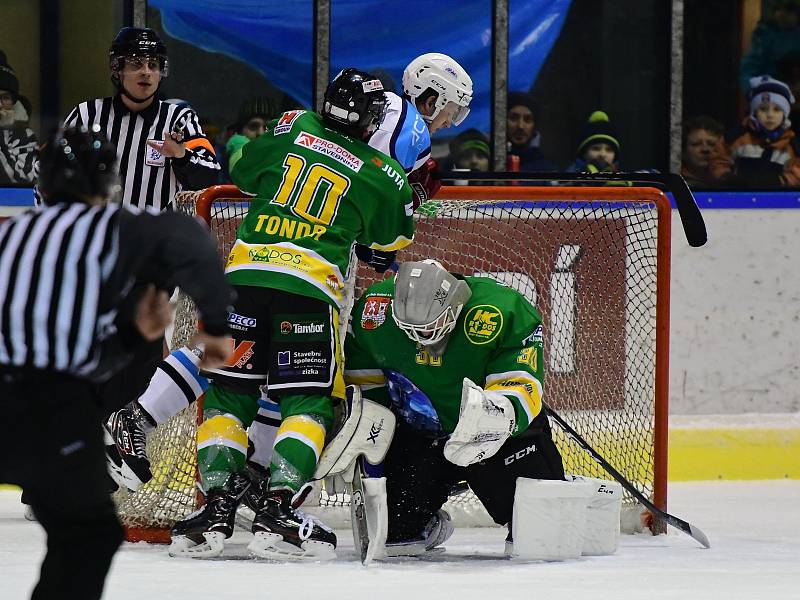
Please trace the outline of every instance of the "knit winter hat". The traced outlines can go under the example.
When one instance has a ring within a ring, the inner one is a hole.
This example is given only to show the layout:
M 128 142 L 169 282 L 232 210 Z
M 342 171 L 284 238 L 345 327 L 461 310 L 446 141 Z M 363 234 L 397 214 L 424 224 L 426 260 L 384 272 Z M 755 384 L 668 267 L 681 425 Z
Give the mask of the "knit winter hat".
M 750 78 L 750 86 L 751 90 L 750 97 L 751 116 L 755 117 L 756 110 L 763 102 L 770 102 L 779 106 L 784 114 L 784 119 L 788 117 L 791 107 L 795 100 L 788 85 L 767 75 Z
M 536 117 L 535 104 L 533 100 L 533 96 L 531 94 L 523 92 L 509 92 L 507 98 L 507 107 L 509 111 L 516 106 L 525 106 L 530 110 L 535 119 Z
M 590 116 L 582 131 L 581 138 L 577 151 L 579 156 L 583 155 L 586 148 L 590 145 L 603 142 L 611 145 L 617 155 L 620 151 L 620 146 L 615 129 L 611 125 L 608 115 L 604 112 L 599 110 L 593 112 Z
M 16 102 L 19 90 L 19 82 L 15 73 L 8 63 L 5 53 L 0 49 L 0 89 L 10 91 Z

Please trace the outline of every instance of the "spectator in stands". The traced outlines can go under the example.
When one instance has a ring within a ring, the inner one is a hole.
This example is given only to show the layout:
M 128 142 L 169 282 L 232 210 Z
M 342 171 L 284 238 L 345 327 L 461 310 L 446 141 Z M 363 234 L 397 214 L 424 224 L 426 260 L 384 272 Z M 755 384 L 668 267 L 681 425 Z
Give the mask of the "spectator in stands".
M 482 133 L 476 129 L 472 128 L 464 131 L 455 137 L 450 143 L 450 154 L 448 158 L 452 168 L 465 170 L 485 172 L 490 170 L 490 157 L 491 153 L 488 138 Z
M 722 161 L 717 159 L 723 154 L 724 134 L 724 128 L 719 122 L 709 116 L 701 115 L 686 120 L 683 125 L 682 142 L 682 163 L 681 174 L 689 185 L 694 188 L 715 187 L 719 185 L 722 178 L 730 172 L 730 161 Z
M 226 160 L 225 167 L 227 172 L 233 166 L 230 162 L 232 157 L 247 143 L 264 133 L 267 123 L 279 115 L 279 110 L 272 98 L 262 97 L 255 97 L 243 103 L 240 109 L 236 124 L 236 133 L 227 140 L 225 156 Z
M 567 168 L 567 172 L 614 173 L 619 171 L 619 161 L 620 145 L 617 134 L 605 112 L 599 110 L 592 113 L 582 130 L 577 151 L 577 160 Z
M 509 92 L 508 97 L 507 129 L 508 155 L 518 156 L 520 162 L 519 171 L 554 171 L 556 166 L 544 157 L 540 148 L 541 135 L 536 128 L 536 118 L 535 105 L 530 94 L 522 92 Z
M 8 63 L 4 52 L 0 50 L 0 187 L 14 185 L 32 185 L 36 177 L 37 140 L 35 134 L 27 125 L 29 118 L 29 104 L 19 93 L 19 82 L 15 72 Z
M 789 55 L 800 55 L 800 0 L 777 0 L 774 4 L 772 16 L 759 22 L 752 35 L 749 49 L 741 60 L 740 71 L 740 82 L 742 89 L 746 92 L 750 91 L 750 82 L 752 78 L 765 74 L 775 77 L 779 76 L 779 61 Z
M 733 176 L 728 180 L 731 185 L 762 188 L 800 185 L 800 144 L 789 126 L 788 115 L 795 100 L 786 84 L 767 75 L 751 78 L 750 113 L 742 123 L 743 132 L 730 144 L 730 157 L 733 161 Z M 729 157 L 724 156 L 715 161 L 715 168 Z
M 778 61 L 778 75 L 776 78 L 787 83 L 793 96 L 795 101 L 790 108 L 789 120 L 792 124 L 790 126 L 794 132 L 796 137 L 800 137 L 800 52 L 787 55 Z

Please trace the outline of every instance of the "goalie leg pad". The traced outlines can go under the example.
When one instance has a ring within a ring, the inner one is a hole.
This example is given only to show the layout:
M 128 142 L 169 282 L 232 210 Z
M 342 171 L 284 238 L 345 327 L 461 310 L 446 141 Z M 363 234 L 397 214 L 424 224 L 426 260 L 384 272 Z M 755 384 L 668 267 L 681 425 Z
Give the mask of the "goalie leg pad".
M 511 555 L 522 559 L 553 561 L 579 558 L 582 552 L 586 523 L 587 505 L 595 490 L 593 485 L 582 481 L 564 481 L 531 479 L 519 477 L 517 481 L 514 503 L 512 527 L 513 547 Z
M 389 448 L 394 433 L 396 421 L 393 413 L 385 407 L 370 400 L 362 398 L 359 387 L 349 386 L 347 390 L 346 406 L 347 410 L 344 422 L 339 430 L 323 451 L 317 466 L 314 478 L 320 479 L 348 470 L 358 456 L 363 455 L 369 463 L 376 464 L 383 460 Z
M 567 476 L 573 481 L 583 481 L 592 486 L 593 492 L 589 499 L 587 508 L 586 527 L 582 551 L 582 555 L 610 555 L 616 552 L 618 545 L 620 530 L 622 499 L 622 486 L 618 482 L 579 476 Z

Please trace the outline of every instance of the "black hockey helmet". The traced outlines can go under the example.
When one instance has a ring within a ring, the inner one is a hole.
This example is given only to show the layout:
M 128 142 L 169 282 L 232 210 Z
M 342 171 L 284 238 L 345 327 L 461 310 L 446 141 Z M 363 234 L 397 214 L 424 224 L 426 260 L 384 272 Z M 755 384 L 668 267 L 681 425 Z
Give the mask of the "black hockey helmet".
M 56 131 L 43 145 L 40 149 L 38 186 L 46 205 L 52 205 L 57 203 L 82 202 L 86 196 L 97 196 L 109 198 L 115 194 L 119 184 L 117 174 L 115 149 L 100 132 L 99 126 L 94 125 L 90 131 L 83 127 L 73 127 Z
M 330 127 L 347 135 L 360 139 L 365 135 L 374 132 L 383 120 L 386 114 L 387 102 L 380 80 L 368 73 L 352 68 L 347 68 L 337 74 L 326 89 L 321 113 L 324 121 Z
M 169 65 L 166 46 L 154 30 L 147 28 L 124 27 L 117 34 L 112 42 L 109 52 L 109 57 L 112 79 L 115 85 L 119 85 L 119 73 L 124 66 L 125 58 L 136 56 L 156 58 L 159 62 L 162 78 L 167 77 Z

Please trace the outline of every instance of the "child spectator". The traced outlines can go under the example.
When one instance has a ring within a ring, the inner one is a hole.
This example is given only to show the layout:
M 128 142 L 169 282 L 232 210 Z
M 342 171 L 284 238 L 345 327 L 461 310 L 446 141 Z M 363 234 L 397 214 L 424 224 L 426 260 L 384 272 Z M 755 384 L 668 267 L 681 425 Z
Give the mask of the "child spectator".
M 741 123 L 744 130 L 730 145 L 730 156 L 733 161 L 733 176 L 731 183 L 741 186 L 756 187 L 800 186 L 800 145 L 791 128 L 788 116 L 794 97 L 786 84 L 767 75 L 750 79 L 751 90 L 750 115 Z M 715 166 L 722 164 L 727 157 L 722 157 L 715 161 Z
M 449 144 L 450 148 L 449 162 L 453 163 L 451 168 L 485 172 L 490 170 L 490 150 L 488 138 L 475 128 L 466 130 L 455 137 Z
M 593 112 L 590 116 L 582 131 L 581 138 L 577 151 L 577 160 L 567 168 L 567 172 L 614 173 L 619 171 L 619 161 L 620 145 L 616 132 L 612 126 L 609 117 L 605 112 L 599 110 Z
M 509 92 L 508 97 L 507 129 L 508 149 L 508 155 L 517 155 L 520 160 L 520 171 L 555 171 L 555 165 L 544 157 L 540 148 L 541 136 L 536 127 L 536 119 L 535 106 L 531 95 L 523 92 Z
M 29 118 L 29 109 L 26 109 L 26 101 L 19 93 L 19 82 L 16 74 L 8 63 L 4 52 L 0 51 L 0 187 L 12 185 L 32 185 L 36 175 L 35 170 L 37 143 L 36 135 L 27 125 Z
M 698 188 L 719 186 L 721 178 L 729 173 L 731 163 L 718 160 L 723 152 L 723 146 L 724 128 L 719 122 L 709 116 L 701 115 L 686 120 L 683 125 L 682 144 L 682 161 L 681 174 L 689 186 Z

